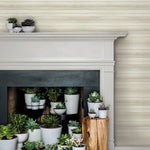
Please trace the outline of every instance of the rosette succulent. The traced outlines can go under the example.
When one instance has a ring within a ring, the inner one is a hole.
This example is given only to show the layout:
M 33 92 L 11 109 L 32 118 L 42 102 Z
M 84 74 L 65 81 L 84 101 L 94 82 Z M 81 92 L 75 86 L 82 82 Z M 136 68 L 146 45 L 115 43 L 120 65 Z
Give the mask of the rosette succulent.
M 91 93 L 90 92 L 88 99 L 87 98 L 88 102 L 92 102 L 96 103 L 101 102 L 103 101 L 103 97 L 97 92 L 95 91 Z

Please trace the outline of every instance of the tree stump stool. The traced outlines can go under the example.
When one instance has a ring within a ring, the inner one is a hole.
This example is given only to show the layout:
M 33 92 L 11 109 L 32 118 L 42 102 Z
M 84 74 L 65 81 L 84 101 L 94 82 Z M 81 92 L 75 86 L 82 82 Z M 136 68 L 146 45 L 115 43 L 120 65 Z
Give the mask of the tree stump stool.
M 84 119 L 83 117 L 82 125 L 83 143 L 86 144 L 87 148 L 87 150 L 108 150 L 108 141 L 109 125 L 109 121 L 108 116 L 106 119 L 102 119 L 98 118 L 90 119 L 89 117 L 85 117 Z

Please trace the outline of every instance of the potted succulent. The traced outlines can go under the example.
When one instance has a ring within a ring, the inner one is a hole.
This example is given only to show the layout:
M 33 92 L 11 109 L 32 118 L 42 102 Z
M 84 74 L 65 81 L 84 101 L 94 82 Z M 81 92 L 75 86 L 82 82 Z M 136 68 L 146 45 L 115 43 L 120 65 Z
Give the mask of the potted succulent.
M 9 31 L 9 32 L 13 32 L 13 28 L 17 22 L 17 19 L 15 18 L 8 18 L 7 20 L 7 24 L 6 25 Z
M 50 112 L 52 113 L 50 114 L 57 114 L 54 112 L 54 108 L 56 108 L 56 105 L 59 104 L 58 97 L 61 96 L 62 92 L 62 89 L 60 88 L 55 87 L 53 88 L 46 88 L 47 90 L 47 96 L 49 97 L 51 108 Z
M 0 125 L 0 150 L 16 150 L 17 146 L 17 137 L 15 136 L 14 135 L 13 129 L 11 124 L 7 124 L 9 125 Z
M 39 106 L 40 100 L 38 96 L 35 96 L 31 98 L 32 102 L 31 101 L 32 109 L 33 110 L 38 110 Z
M 17 33 L 21 32 L 22 28 L 21 25 L 16 24 L 14 28 L 13 27 L 13 32 Z
M 54 112 L 59 115 L 61 115 L 65 113 L 66 111 L 65 105 L 64 104 L 60 102 L 60 104 L 59 102 L 56 106 L 56 108 L 54 108 Z
M 105 107 L 104 103 L 103 106 L 102 104 L 99 108 L 99 118 L 107 118 L 109 107 Z
M 22 25 L 22 30 L 27 33 L 30 33 L 34 31 L 35 29 L 35 21 L 31 19 L 27 19 L 25 20 L 21 23 Z
M 62 148 L 67 148 L 68 146 L 66 144 L 66 140 L 69 139 L 70 139 L 70 135 L 66 134 L 62 134 L 60 138 L 57 139 L 60 141 L 57 142 L 58 146 L 58 150 L 62 150 Z
M 50 144 L 46 145 L 46 149 L 44 150 L 56 150 L 57 149 L 57 145 L 56 144 L 50 145 L 48 145 Z
M 62 129 L 62 127 L 63 126 L 59 125 L 60 121 L 59 117 L 55 115 L 48 115 L 44 117 L 43 121 L 43 125 L 41 127 L 42 138 L 45 145 L 50 144 L 56 144 L 58 142 L 58 138 L 60 138 Z
M 78 128 L 80 126 L 79 122 L 71 120 L 70 119 L 68 126 L 68 131 L 69 135 L 73 136 L 72 135 L 72 130 Z
M 24 146 L 26 150 L 35 150 L 36 143 L 34 142 L 30 142 L 28 141 L 23 144 L 26 146 Z
M 98 92 L 94 91 L 95 92 L 90 93 L 88 99 L 87 98 L 88 104 L 88 109 L 90 112 L 90 109 L 94 109 L 95 113 L 96 111 L 96 114 L 97 118 L 99 114 L 98 113 L 98 109 L 103 103 L 103 98 Z
M 37 150 L 44 150 L 45 148 L 44 143 L 42 141 L 38 141 L 36 144 L 36 146 L 35 146 Z
M 66 88 L 64 92 L 65 94 L 64 95 L 65 103 L 67 110 L 67 112 L 66 113 L 70 115 L 73 114 L 77 114 L 78 113 L 79 99 L 79 94 L 76 92 L 78 92 L 77 88 L 71 87 L 67 87 L 69 88 Z
M 75 138 L 80 138 L 81 140 L 82 136 L 82 129 L 83 128 L 79 127 L 75 129 L 72 129 L 72 133 Z
M 88 114 L 91 119 L 92 119 L 96 117 L 96 113 L 95 113 L 94 109 L 90 109 L 89 113 Z
M 37 88 L 22 88 L 22 89 L 25 93 L 25 100 L 26 108 L 28 109 L 32 109 L 32 104 L 31 106 L 32 99 L 31 101 L 32 97 L 34 97 L 36 94 Z
M 29 135 L 28 140 L 30 142 L 37 142 L 41 140 L 41 133 L 40 126 L 36 121 L 36 120 L 31 119 L 33 118 L 29 118 L 26 122 L 26 129 Z
M 27 116 L 26 115 L 18 114 L 12 114 L 12 112 L 9 116 L 9 121 L 12 125 L 15 135 L 18 137 L 18 141 L 17 150 L 21 150 L 22 146 L 23 146 L 23 142 L 24 142 L 26 141 L 28 137 L 28 133 L 27 133 L 25 128 Z
M 46 98 L 45 100 L 46 97 L 46 91 L 44 90 L 43 92 L 42 88 L 38 88 L 37 95 L 40 99 L 39 109 L 44 109 L 45 107 Z

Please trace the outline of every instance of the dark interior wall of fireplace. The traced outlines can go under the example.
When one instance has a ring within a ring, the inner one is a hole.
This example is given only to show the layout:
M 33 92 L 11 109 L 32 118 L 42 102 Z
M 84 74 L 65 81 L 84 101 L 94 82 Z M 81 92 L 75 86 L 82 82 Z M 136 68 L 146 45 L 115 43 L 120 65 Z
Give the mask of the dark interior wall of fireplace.
M 48 70 L 40 71 L 24 71 L 26 70 L 18 71 L 14 71 L 8 70 L 6 71 L 0 71 L 0 124 L 6 124 L 8 115 L 7 108 L 8 110 L 7 103 L 7 88 L 10 87 L 83 87 L 84 97 L 84 105 L 83 103 L 84 109 L 84 113 L 86 116 L 87 112 L 87 102 L 86 100 L 88 96 L 88 94 L 94 90 L 100 90 L 100 71 L 96 70 L 87 71 L 83 70 L 73 71 L 65 71 L 67 70 L 61 71 L 46 71 Z

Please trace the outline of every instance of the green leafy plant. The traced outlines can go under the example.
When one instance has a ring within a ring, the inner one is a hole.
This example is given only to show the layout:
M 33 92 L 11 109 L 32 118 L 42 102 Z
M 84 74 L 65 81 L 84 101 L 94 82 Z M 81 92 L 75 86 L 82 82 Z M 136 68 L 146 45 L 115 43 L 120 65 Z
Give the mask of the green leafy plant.
M 83 147 L 83 143 L 82 145 L 83 139 L 81 138 L 75 138 L 74 135 L 71 139 L 67 139 L 66 142 L 68 146 L 69 144 L 70 148 L 71 146 L 78 147 Z
M 76 121 L 70 120 L 68 125 L 72 127 L 79 127 L 80 125 L 80 123 Z
M 25 20 L 21 23 L 23 27 L 24 26 L 34 26 L 35 25 L 35 21 L 31 19 L 27 19 Z
M 40 125 L 36 122 L 37 121 L 31 118 L 29 118 L 26 122 L 26 126 L 25 126 L 27 130 L 31 129 L 32 132 L 34 129 L 40 129 Z
M 66 134 L 62 134 L 60 138 L 58 138 L 59 141 L 57 143 L 60 148 L 62 145 L 66 145 L 66 140 L 71 138 L 70 135 Z
M 43 142 L 42 141 L 38 141 L 36 144 L 36 146 L 35 146 L 37 150 L 42 149 L 46 148 L 45 147 Z
M 17 23 L 17 19 L 15 18 L 9 18 L 7 19 L 8 23 L 11 23 L 16 24 Z
M 64 93 L 69 95 L 74 94 L 76 94 L 78 91 L 78 89 L 74 87 L 69 87 L 65 89 Z
M 12 139 L 14 134 L 13 129 L 11 124 L 7 124 L 9 125 L 0 125 L 0 140 L 7 139 Z
M 103 102 L 103 106 L 102 104 L 99 108 L 99 110 L 109 110 L 109 106 L 106 107 Z
M 47 96 L 49 97 L 50 101 L 55 102 L 57 102 L 59 95 L 60 97 L 62 93 L 62 89 L 60 88 L 55 88 L 57 87 L 53 88 L 46 88 L 47 90 Z
M 47 128 L 51 128 L 58 127 L 60 122 L 60 118 L 59 120 L 58 116 L 54 115 L 47 115 L 49 116 L 45 116 L 43 120 L 44 126 Z
M 89 113 L 95 113 L 94 109 L 90 109 Z
M 25 128 L 27 116 L 25 115 L 20 114 L 16 114 L 10 113 L 9 117 L 9 121 L 12 125 L 14 132 L 19 134 L 25 132 Z
M 80 126 L 79 128 L 73 129 L 72 128 L 72 133 L 79 134 L 83 133 L 82 132 L 82 128 Z
M 46 88 L 37 88 L 37 96 L 41 99 L 45 99 L 47 94 Z
M 57 145 L 56 144 L 54 145 L 46 145 L 46 149 L 44 150 L 56 150 L 57 149 Z
M 24 143 L 26 150 L 34 150 L 36 143 L 34 142 L 30 142 L 28 141 Z
M 103 97 L 97 92 L 95 91 L 91 93 L 90 92 L 88 99 L 87 98 L 88 102 L 99 103 L 97 102 L 102 102 L 103 101 Z
M 64 104 L 60 102 L 60 104 L 59 102 L 56 106 L 57 109 L 64 109 L 65 107 L 65 105 Z
M 32 102 L 39 102 L 40 100 L 38 96 L 35 96 L 31 98 Z
M 27 94 L 35 94 L 37 92 L 37 88 L 22 88 L 22 92 L 23 91 Z

